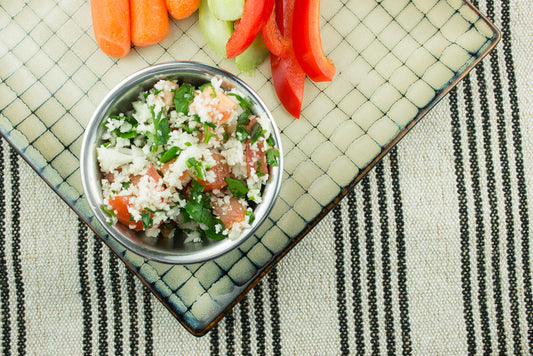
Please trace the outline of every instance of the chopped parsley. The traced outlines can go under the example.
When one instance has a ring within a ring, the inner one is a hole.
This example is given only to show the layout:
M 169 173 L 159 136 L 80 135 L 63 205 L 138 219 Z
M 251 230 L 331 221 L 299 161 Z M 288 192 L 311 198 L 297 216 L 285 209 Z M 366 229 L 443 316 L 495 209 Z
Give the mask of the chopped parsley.
M 228 95 L 234 96 L 239 101 L 240 105 L 243 109 L 247 108 L 251 108 L 252 106 L 252 104 L 250 102 L 243 98 L 239 95 L 235 93 L 228 93 Z
M 248 133 L 244 127 L 242 126 L 237 126 L 235 134 L 236 139 L 241 142 L 244 142 L 248 137 Z
M 199 90 L 203 92 L 205 88 L 210 87 L 211 87 L 212 90 L 210 94 L 211 97 L 214 98 L 217 96 L 215 89 L 212 83 L 210 82 L 204 84 L 199 87 Z
M 225 181 L 228 185 L 228 187 L 235 198 L 246 198 L 246 194 L 247 194 L 249 190 L 247 186 L 241 181 L 237 179 L 229 178 L 224 178 Z
M 203 125 L 205 136 L 203 141 L 205 142 L 203 143 L 208 143 L 209 141 L 212 137 L 216 137 L 216 134 L 213 132 L 209 130 L 209 128 L 214 126 L 216 129 L 216 125 L 209 123 L 204 122 Z
M 278 149 L 268 149 L 266 153 L 266 160 L 267 164 L 273 167 L 277 167 L 278 165 L 278 159 L 280 158 L 280 154 Z
M 119 127 L 113 130 L 112 132 L 119 137 L 129 139 L 136 137 L 138 134 L 136 130 L 135 129 L 138 125 L 138 123 L 136 119 L 132 117 L 129 117 L 117 115 L 111 115 L 113 116 L 109 116 L 108 120 L 103 122 L 102 126 L 106 127 L 107 123 L 111 120 L 124 120 L 124 123 L 128 123 L 132 126 L 131 127 L 128 131 L 121 131 L 121 128 Z
M 153 226 L 153 220 L 150 213 L 147 211 L 142 211 L 141 214 L 143 228 L 145 229 L 149 228 Z
M 253 212 L 248 210 L 245 213 L 245 215 L 249 217 L 248 222 L 251 226 L 255 220 L 255 216 Z
M 102 204 L 101 207 L 102 211 L 110 218 L 107 220 L 107 224 L 110 226 L 114 225 L 116 223 L 117 219 L 116 215 L 115 214 L 112 209 L 110 209 L 104 204 Z
M 174 159 L 181 153 L 181 149 L 179 147 L 175 146 L 173 146 L 162 154 L 161 158 L 158 160 L 162 163 L 166 163 Z
M 193 169 L 193 170 L 195 174 L 199 179 L 204 180 L 206 179 L 206 169 L 202 163 L 195 158 L 193 157 L 192 157 L 188 159 L 186 164 L 189 169 Z
M 268 145 L 272 147 L 275 146 L 275 141 L 272 135 L 271 135 L 267 138 L 266 143 L 267 141 Z
M 154 125 L 155 133 L 147 132 L 147 135 L 152 142 L 156 145 L 165 145 L 168 141 L 170 131 L 168 119 L 165 117 L 162 118 L 162 108 L 156 116 L 155 111 L 155 107 L 151 106 L 150 108 Z
M 249 122 L 249 117 L 251 116 L 251 112 L 249 109 L 245 109 L 243 113 L 241 113 L 237 119 L 237 121 L 238 125 L 245 126 L 247 126 Z
M 131 183 L 132 182 L 128 181 L 126 182 L 122 182 L 122 187 L 126 190 L 128 189 Z
M 199 131 L 199 129 L 195 127 L 193 128 L 191 127 L 187 124 L 181 124 L 177 126 L 177 127 L 190 134 L 192 134 L 194 132 Z
M 189 111 L 189 104 L 193 101 L 195 89 L 192 85 L 188 84 L 183 84 L 175 91 L 174 98 L 174 102 L 175 108 L 177 113 L 183 113 L 187 115 Z
M 254 144 L 260 137 L 264 135 L 267 131 L 262 129 L 261 125 L 257 122 L 256 121 L 250 130 L 249 134 L 251 138 L 250 141 L 251 144 Z
M 204 232 L 207 237 L 213 239 L 222 239 L 226 237 L 217 231 L 225 230 L 223 224 L 213 215 L 210 201 L 210 197 L 207 193 L 203 192 L 203 186 L 195 180 L 193 180 L 192 188 L 189 200 L 185 206 L 184 210 L 189 218 L 208 228 Z

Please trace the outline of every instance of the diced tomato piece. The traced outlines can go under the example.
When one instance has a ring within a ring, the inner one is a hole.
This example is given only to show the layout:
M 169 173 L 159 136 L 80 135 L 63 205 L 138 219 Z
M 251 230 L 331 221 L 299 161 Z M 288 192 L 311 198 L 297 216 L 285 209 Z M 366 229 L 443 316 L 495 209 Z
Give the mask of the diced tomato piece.
M 219 154 L 213 154 L 213 158 L 218 162 L 207 171 L 215 173 L 215 178 L 213 182 L 207 182 L 202 180 L 198 178 L 197 179 L 200 184 L 204 185 L 204 191 L 210 191 L 216 189 L 220 189 L 224 188 L 227 184 L 224 178 L 230 177 L 230 173 L 231 171 L 229 166 L 224 160 L 223 156 Z
M 213 88 L 210 86 L 206 86 L 203 90 L 201 94 L 203 97 L 203 101 L 207 107 L 212 108 L 210 115 L 213 122 L 219 123 L 223 123 L 227 121 L 235 110 L 237 103 L 233 100 L 227 95 L 220 92 L 213 96 Z M 221 116 L 217 115 L 219 112 Z
M 172 160 L 167 162 L 160 166 L 160 169 L 159 169 L 164 176 L 169 170 L 170 165 L 172 164 L 177 160 L 173 159 Z
M 151 177 L 155 180 L 153 181 L 159 182 L 161 179 L 162 178 L 155 167 L 152 163 L 150 163 L 147 170 L 146 175 Z
M 128 196 L 115 196 L 109 199 L 109 204 L 116 215 L 119 222 L 126 226 L 130 227 L 135 225 L 134 230 L 139 231 L 143 230 L 143 226 L 142 221 L 134 222 L 136 221 L 130 221 L 130 217 L 131 215 L 128 209 L 130 205 L 129 198 Z
M 113 183 L 115 178 L 114 179 L 114 174 L 110 172 L 106 174 L 104 178 L 110 183 Z
M 269 173 L 268 167 L 266 161 L 266 155 L 264 151 L 264 147 L 263 142 L 257 142 L 257 150 L 251 149 L 250 139 L 247 139 L 246 152 L 245 151 L 246 156 L 246 160 L 247 166 L 248 176 L 251 176 L 252 170 L 257 173 L 261 173 L 265 175 Z
M 176 160 L 174 159 L 170 161 L 165 163 L 166 164 L 161 165 L 159 171 L 164 175 L 166 175 L 168 172 L 170 168 L 170 165 L 174 163 Z M 182 182 L 182 183 L 186 181 L 188 176 L 188 172 L 186 169 L 181 176 L 179 178 Z
M 213 211 L 219 218 L 227 229 L 231 228 L 235 223 L 239 223 L 244 221 L 246 216 L 246 211 L 243 205 L 239 201 L 239 200 L 233 197 L 230 197 L 228 205 L 222 202 L 215 201 L 213 204 Z
M 149 163 L 149 165 L 147 171 L 145 175 L 153 178 L 155 182 L 159 182 L 162 178 L 155 167 L 154 167 L 152 163 Z M 136 185 L 139 181 L 142 176 L 138 175 L 135 176 L 131 175 L 130 178 L 131 184 Z

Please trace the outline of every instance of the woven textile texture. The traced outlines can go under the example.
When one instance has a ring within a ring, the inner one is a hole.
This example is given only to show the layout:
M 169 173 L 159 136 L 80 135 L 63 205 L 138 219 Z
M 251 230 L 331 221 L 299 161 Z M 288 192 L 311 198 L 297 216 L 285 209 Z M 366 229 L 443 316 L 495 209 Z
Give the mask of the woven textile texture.
M 277 355 L 407 354 L 422 355 L 510 354 L 533 355 L 533 241 L 531 237 L 533 196 L 533 65 L 531 59 L 533 27 L 533 7 L 528 0 L 482 0 L 473 2 L 502 31 L 502 39 L 494 51 L 448 94 L 344 199 L 203 338 L 193 337 L 18 155 L 4 140 L 0 146 L 0 212 L 0 351 L 7 355 L 116 355 Z

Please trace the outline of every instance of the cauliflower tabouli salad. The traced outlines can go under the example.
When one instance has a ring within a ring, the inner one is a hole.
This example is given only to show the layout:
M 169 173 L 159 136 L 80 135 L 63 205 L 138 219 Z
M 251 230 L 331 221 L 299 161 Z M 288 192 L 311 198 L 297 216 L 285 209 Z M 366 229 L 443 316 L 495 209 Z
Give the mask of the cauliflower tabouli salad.
M 199 241 L 205 237 L 215 239 L 236 238 L 255 221 L 254 207 L 262 201 L 262 192 L 270 176 L 270 167 L 278 166 L 279 152 L 275 147 L 268 118 L 253 114 L 251 102 L 235 89 L 228 91 L 221 88 L 221 81 L 215 77 L 211 82 L 197 87 L 171 79 L 157 81 L 152 88 L 140 94 L 138 101 L 132 102 L 132 112 L 108 117 L 102 124 L 105 128 L 102 145 L 97 148 L 97 157 L 102 174 L 103 210 L 108 216 L 108 224 L 121 223 L 136 231 L 144 230 L 148 237 L 170 237 L 180 230 L 186 234 L 186 242 Z

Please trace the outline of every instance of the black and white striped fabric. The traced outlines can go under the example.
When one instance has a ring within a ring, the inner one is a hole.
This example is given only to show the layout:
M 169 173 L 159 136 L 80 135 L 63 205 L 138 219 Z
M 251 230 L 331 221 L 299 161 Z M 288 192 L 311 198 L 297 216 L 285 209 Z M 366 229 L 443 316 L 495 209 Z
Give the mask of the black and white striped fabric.
M 533 8 L 528 0 L 485 0 L 473 2 L 502 30 L 502 40 L 495 50 L 426 117 L 307 236 L 202 339 L 192 336 L 4 141 L 0 147 L 0 211 L 0 300 L 1 352 L 6 355 L 116 355 L 282 355 L 393 354 L 435 355 L 498 354 L 533 355 L 533 304 L 532 285 L 533 241 L 530 235 L 533 199 L 533 104 L 531 55 L 533 27 Z

